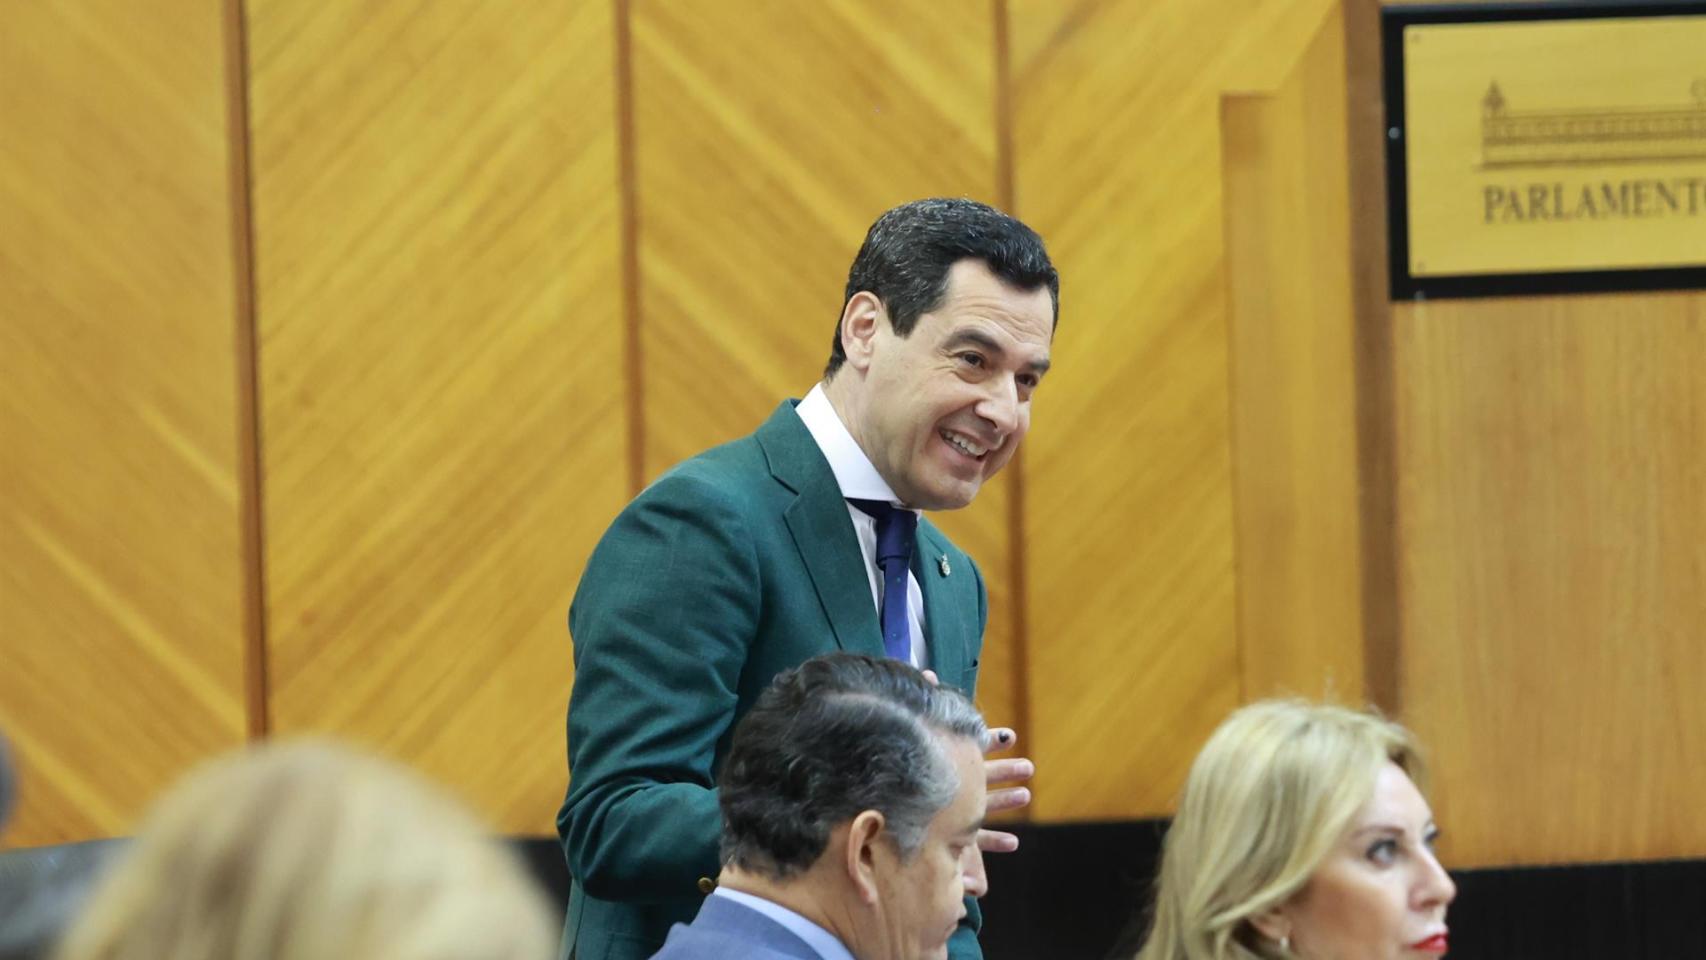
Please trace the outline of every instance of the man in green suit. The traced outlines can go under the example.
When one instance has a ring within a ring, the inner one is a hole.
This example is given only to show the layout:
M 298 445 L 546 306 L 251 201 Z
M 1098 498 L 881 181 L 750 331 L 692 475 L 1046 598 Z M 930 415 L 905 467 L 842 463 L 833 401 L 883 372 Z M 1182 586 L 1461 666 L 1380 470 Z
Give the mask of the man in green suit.
M 1058 310 L 1058 277 L 1037 234 L 1018 221 L 973 200 L 932 199 L 901 205 L 875 221 L 853 263 L 825 377 L 801 402 L 785 401 L 754 434 L 691 458 L 665 473 L 618 515 L 590 558 L 569 613 L 576 673 L 568 717 L 569 789 L 557 821 L 573 884 L 565 927 L 564 956 L 573 960 L 643 960 L 661 947 L 671 925 L 692 920 L 717 873 L 720 818 L 714 785 L 735 725 L 776 674 L 833 649 L 903 658 L 967 693 L 974 692 L 987 608 L 986 590 L 975 564 L 917 511 L 961 508 L 1010 460 L 1029 426 L 1031 396 L 1046 372 Z M 954 960 L 978 959 L 976 904 L 968 901 L 968 917 L 948 947 Z M 1032 773 L 1029 760 L 988 761 L 990 784 L 1023 780 Z M 991 812 L 1028 803 L 1025 787 L 990 791 Z M 991 852 L 1014 848 L 1012 835 L 984 830 L 978 846 Z M 973 849 L 964 869 L 981 874 L 981 853 Z M 1012 732 L 1001 730 L 993 745 L 1011 746 Z

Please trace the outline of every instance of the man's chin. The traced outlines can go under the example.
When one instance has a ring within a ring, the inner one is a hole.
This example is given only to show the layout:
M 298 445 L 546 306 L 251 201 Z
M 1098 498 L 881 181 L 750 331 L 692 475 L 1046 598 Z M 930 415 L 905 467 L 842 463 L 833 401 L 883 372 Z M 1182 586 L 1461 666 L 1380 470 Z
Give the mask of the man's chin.
M 981 488 L 981 481 L 967 481 L 951 477 L 943 482 L 917 488 L 913 496 L 904 500 L 908 505 L 918 509 L 933 511 L 955 510 L 970 506 Z

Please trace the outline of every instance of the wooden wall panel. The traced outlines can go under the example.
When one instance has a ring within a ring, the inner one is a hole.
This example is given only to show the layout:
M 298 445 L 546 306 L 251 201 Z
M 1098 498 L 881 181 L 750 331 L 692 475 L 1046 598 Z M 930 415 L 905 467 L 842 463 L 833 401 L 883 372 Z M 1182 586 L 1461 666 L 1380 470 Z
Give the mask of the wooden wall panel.
M 820 377 L 838 320 L 848 267 L 872 219 L 896 203 L 931 195 L 966 195 L 999 205 L 993 8 L 983 0 L 960 0 L 911 6 L 904 17 L 877 0 L 824 4 L 748 0 L 721 4 L 636 2 L 632 22 L 645 469 L 647 479 L 697 451 L 752 431 L 784 397 L 802 397 Z M 993 609 L 978 697 L 993 722 L 1013 723 L 1018 709 L 1012 684 L 1008 486 L 1004 479 L 989 486 L 967 510 L 932 516 L 976 558 L 990 584 Z
M 1386 175 L 1384 153 L 1387 143 L 1382 81 L 1379 0 L 1341 0 L 1345 33 L 1351 226 L 1357 450 L 1359 479 L 1358 511 L 1360 530 L 1365 692 L 1369 700 L 1394 716 L 1399 712 L 1397 668 L 1400 626 L 1396 536 L 1397 524 L 1391 305 L 1387 270 L 1388 230 L 1385 205 Z
M 1698 856 L 1706 851 L 1706 832 L 1692 812 L 1702 782 L 1697 770 L 1706 718 L 1697 696 L 1706 668 L 1698 638 L 1706 576 L 1701 489 L 1706 476 L 1702 320 L 1706 298 L 1698 294 L 1612 294 L 1596 296 L 1394 304 L 1380 321 L 1389 326 L 1385 363 L 1394 382 L 1389 430 L 1395 470 L 1395 608 L 1401 637 L 1392 674 L 1394 697 L 1431 752 L 1445 858 L 1459 866 Z M 1355 170 L 1362 220 L 1384 223 L 1378 92 L 1365 86 L 1360 91 L 1369 147 Z M 1378 301 L 1385 301 L 1384 236 L 1358 260 L 1379 279 Z M 1372 38 L 1352 38 L 1352 60 L 1378 61 Z M 1371 32 L 1380 3 L 1358 1 L 1353 9 Z
M 328 731 L 371 744 L 458 786 L 506 830 L 547 833 L 566 778 L 562 715 L 571 680 L 566 610 L 586 554 L 627 495 L 613 26 L 609 3 L 505 2 L 304 4 L 251 0 L 249 27 L 271 704 L 277 732 Z
M 1360 705 L 1364 698 L 1362 583 L 1352 299 L 1353 295 L 1344 17 L 1334 4 L 1291 75 L 1272 94 L 1228 95 L 1222 113 L 1226 230 L 1239 652 L 1244 699 L 1295 694 Z
M 1409 304 L 1395 309 L 1403 643 L 1401 668 L 1403 713 L 1431 749 L 1436 770 L 1435 802 L 1452 863 L 1467 865 L 1706 855 L 1706 821 L 1698 813 L 1706 739 L 1706 648 L 1700 641 L 1706 606 L 1706 294 L 1625 294 Z
M 0 384 L 0 732 L 12 740 L 22 767 L 21 807 L 5 838 L 10 844 L 33 845 L 121 834 L 155 793 L 194 762 L 245 737 L 235 292 L 227 110 L 230 73 L 220 4 L 174 2 L 144 6 L 118 0 L 72 4 L 18 3 L 0 9 Z
M 1027 636 L 1033 755 L 1040 759 L 1035 817 L 1048 820 L 1156 815 L 1169 809 L 1189 762 L 1209 731 L 1238 703 L 1232 493 L 1219 134 L 1219 98 L 1227 89 L 1270 89 L 1296 61 L 1320 25 L 1324 2 L 1256 5 L 1228 0 L 1100 0 L 1068 7 L 1039 0 L 1013 0 L 1011 16 L 1016 211 L 1046 236 L 1063 274 L 1062 319 L 1047 403 L 1039 406 L 1026 465 Z

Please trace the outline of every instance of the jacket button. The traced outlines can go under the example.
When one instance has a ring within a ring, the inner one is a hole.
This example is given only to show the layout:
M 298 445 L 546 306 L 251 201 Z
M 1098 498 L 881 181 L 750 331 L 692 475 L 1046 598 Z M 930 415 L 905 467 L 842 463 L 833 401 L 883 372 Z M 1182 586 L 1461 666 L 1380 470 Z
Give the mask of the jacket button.
M 709 877 L 701 877 L 697 882 L 697 886 L 700 892 L 707 895 L 711 894 L 716 889 L 717 885 L 715 881 Z

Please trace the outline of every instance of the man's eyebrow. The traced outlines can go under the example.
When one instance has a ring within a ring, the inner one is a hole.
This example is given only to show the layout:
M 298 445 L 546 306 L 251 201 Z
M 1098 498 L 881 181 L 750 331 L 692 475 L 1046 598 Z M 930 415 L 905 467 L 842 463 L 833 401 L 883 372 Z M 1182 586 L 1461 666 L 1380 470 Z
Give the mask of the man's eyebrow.
M 975 329 L 968 328 L 958 330 L 951 334 L 945 344 L 945 348 L 952 348 L 969 344 L 996 355 L 1003 355 L 1005 352 L 998 342 L 982 331 Z
M 951 350 L 967 345 L 975 346 L 996 357 L 1002 357 L 1007 354 L 1000 344 L 983 332 L 975 329 L 962 329 L 951 334 L 945 343 L 944 349 Z M 1051 365 L 1050 359 L 1046 357 L 1039 360 L 1033 360 L 1025 365 L 1034 373 L 1040 375 L 1047 372 Z

